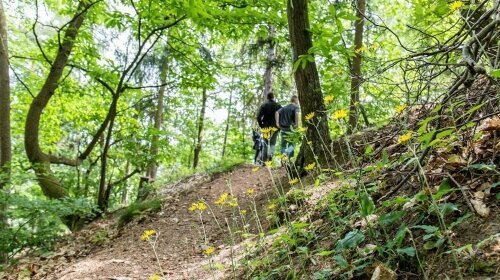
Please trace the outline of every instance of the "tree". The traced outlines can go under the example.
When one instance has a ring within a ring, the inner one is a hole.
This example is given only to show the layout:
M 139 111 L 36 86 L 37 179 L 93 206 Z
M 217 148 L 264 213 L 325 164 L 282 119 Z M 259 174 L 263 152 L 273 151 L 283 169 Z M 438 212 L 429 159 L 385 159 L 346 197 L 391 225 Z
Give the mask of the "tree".
M 349 120 L 349 124 L 348 133 L 352 132 L 357 126 L 359 114 L 357 108 L 360 107 L 360 99 L 359 95 L 361 82 L 362 82 L 361 75 L 362 52 L 363 48 L 363 38 L 364 20 L 365 12 L 366 0 L 356 0 L 356 9 L 355 34 L 354 40 L 355 50 L 355 56 L 352 63 L 350 71 L 351 81 L 351 95 L 350 99 Z
M 307 52 L 312 48 L 312 41 L 308 13 L 308 0 L 289 0 L 287 10 L 290 39 L 292 47 L 294 65 L 301 64 L 294 73 L 295 81 L 301 106 L 303 123 L 307 123 L 307 127 L 306 138 L 312 141 L 309 149 L 306 145 L 302 146 L 296 161 L 296 165 L 300 169 L 306 164 L 315 162 L 315 155 L 319 164 L 328 166 L 328 152 L 330 140 L 328 122 L 320 84 L 319 76 L 314 57 Z M 315 114 L 315 118 L 310 121 L 306 122 L 305 117 L 310 114 Z M 303 59 L 307 60 L 305 64 L 300 63 Z
M 10 180 L 11 169 L 10 164 L 12 157 L 11 147 L 10 122 L 10 91 L 9 70 L 8 47 L 7 32 L 6 19 L 2 0 L 0 0 L 0 191 L 2 191 L 9 182 Z M 3 201 L 0 201 L 0 228 L 5 228 L 7 225 L 7 218 L 5 212 L 6 206 Z M 4 261 L 6 256 L 0 251 L 0 264 Z
M 196 169 L 198 165 L 201 151 L 202 150 L 203 132 L 204 125 L 205 119 L 206 104 L 208 99 L 207 89 L 203 87 L 202 96 L 202 102 L 197 124 L 197 136 L 194 148 L 193 165 L 193 169 Z
M 84 20 L 87 10 L 91 7 L 92 3 L 85 1 L 81 1 L 74 16 L 68 24 L 55 58 L 51 63 L 51 67 L 48 75 L 41 89 L 30 105 L 25 125 L 25 148 L 28 158 L 32 164 L 38 180 L 44 194 L 50 198 L 62 198 L 67 195 L 67 191 L 63 188 L 58 180 L 52 173 L 50 167 L 50 163 L 55 163 L 73 165 L 77 165 L 77 161 L 68 160 L 50 155 L 41 150 L 39 135 L 40 122 L 42 113 L 57 89 L 65 67 L 67 66 L 68 60 L 73 49 L 78 32 Z
M 168 57 L 164 56 L 160 64 L 160 81 L 161 85 L 158 91 L 158 96 L 157 105 L 154 114 L 154 134 L 152 138 L 150 151 L 153 162 L 149 166 L 147 172 L 147 176 L 152 180 L 156 179 L 156 175 L 158 166 L 156 158 L 159 152 L 159 135 L 162 125 L 163 121 L 164 99 L 166 87 L 167 73 L 168 63 L 167 58 Z

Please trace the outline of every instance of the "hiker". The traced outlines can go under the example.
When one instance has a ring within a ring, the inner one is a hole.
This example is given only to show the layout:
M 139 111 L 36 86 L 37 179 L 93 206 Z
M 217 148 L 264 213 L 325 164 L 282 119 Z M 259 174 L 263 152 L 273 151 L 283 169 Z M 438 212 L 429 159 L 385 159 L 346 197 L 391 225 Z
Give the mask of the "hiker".
M 274 100 L 274 96 L 272 92 L 267 94 L 267 100 L 261 105 L 257 115 L 257 121 L 263 133 L 263 137 L 265 140 L 265 145 L 264 145 L 262 158 L 264 162 L 271 160 L 275 150 L 275 147 L 278 134 L 278 129 L 276 126 L 275 114 L 282 106 Z
M 286 155 L 289 158 L 293 157 L 294 153 L 294 143 L 290 138 L 293 133 L 294 129 L 298 127 L 299 121 L 299 116 L 300 110 L 298 97 L 296 95 L 292 96 L 289 104 L 283 107 L 276 112 L 275 117 L 276 121 L 276 125 L 281 131 L 281 153 Z
M 253 148 L 256 152 L 255 153 L 254 160 L 254 164 L 261 164 L 262 162 L 262 156 L 263 148 L 265 144 L 264 140 L 262 138 L 260 132 L 256 129 L 258 128 L 253 128 L 252 131 L 252 139 L 254 143 Z

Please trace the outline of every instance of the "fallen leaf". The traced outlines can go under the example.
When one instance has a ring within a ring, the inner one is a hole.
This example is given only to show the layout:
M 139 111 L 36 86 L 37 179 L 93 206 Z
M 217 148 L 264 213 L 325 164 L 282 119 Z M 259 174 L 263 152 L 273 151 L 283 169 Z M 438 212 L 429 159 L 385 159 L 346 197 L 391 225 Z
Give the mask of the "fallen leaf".
M 474 208 L 479 215 L 483 217 L 487 217 L 489 215 L 490 211 L 490 210 L 482 201 L 474 199 L 472 199 L 471 202 Z

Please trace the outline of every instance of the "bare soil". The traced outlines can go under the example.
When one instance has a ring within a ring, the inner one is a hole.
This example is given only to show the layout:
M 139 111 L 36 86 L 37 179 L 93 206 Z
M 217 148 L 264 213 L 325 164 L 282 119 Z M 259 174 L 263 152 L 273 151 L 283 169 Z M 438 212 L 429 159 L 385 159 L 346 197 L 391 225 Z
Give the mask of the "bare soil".
M 114 279 L 118 280 L 137 279 L 147 279 L 154 274 L 160 274 L 160 264 L 166 279 L 202 279 L 223 277 L 223 269 L 210 270 L 209 257 L 202 252 L 209 246 L 217 248 L 212 256 L 212 265 L 216 263 L 228 268 L 231 261 L 231 240 L 227 224 L 229 224 L 236 244 L 243 239 L 235 231 L 241 230 L 245 224 L 240 214 L 242 210 L 247 210 L 245 216 L 247 232 L 257 234 L 255 215 L 251 214 L 254 200 L 258 209 L 262 209 L 270 197 L 275 197 L 275 191 L 267 168 L 261 168 L 257 171 L 253 171 L 254 166 L 245 165 L 231 172 L 219 175 L 212 179 L 200 178 L 183 182 L 157 191 L 165 200 L 161 212 L 145 214 L 130 223 L 120 230 L 115 229 L 116 219 L 112 217 L 96 221 L 80 232 L 48 258 L 38 257 L 27 260 L 15 271 L 4 279 L 59 279 L 63 280 L 84 279 Z M 220 207 L 213 203 L 224 193 L 231 193 L 238 198 L 238 207 Z M 188 209 L 192 203 L 201 200 L 211 206 L 202 213 L 202 217 L 208 243 L 206 245 L 199 214 Z M 145 230 L 155 230 L 159 235 L 155 248 L 158 256 L 159 264 L 150 244 L 139 239 Z M 282 170 L 274 172 L 276 182 L 287 181 Z M 251 196 L 247 192 L 250 187 L 256 192 Z M 264 213 L 260 212 L 260 221 L 265 222 Z

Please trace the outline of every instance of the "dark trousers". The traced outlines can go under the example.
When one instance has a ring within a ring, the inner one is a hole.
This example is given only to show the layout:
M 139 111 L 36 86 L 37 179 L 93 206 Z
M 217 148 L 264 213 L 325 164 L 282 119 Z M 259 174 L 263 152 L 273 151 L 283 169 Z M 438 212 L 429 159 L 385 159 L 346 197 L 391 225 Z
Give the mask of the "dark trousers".
M 274 155 L 276 143 L 277 141 L 278 131 L 274 131 L 276 132 L 272 132 L 272 134 L 270 138 L 269 139 L 265 139 L 265 144 L 263 150 L 263 161 L 265 162 L 272 159 L 273 154 Z

